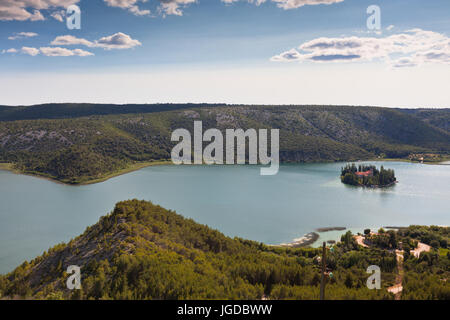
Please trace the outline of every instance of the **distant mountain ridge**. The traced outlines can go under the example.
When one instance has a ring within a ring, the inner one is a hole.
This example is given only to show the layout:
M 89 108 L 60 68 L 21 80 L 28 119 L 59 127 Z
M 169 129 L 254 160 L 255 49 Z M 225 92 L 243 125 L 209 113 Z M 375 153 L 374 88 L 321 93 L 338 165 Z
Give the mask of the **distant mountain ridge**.
M 183 104 L 128 104 L 123 105 L 117 104 L 101 104 L 79 103 L 51 103 L 47 104 L 43 104 L 27 106 L 0 106 L 0 121 L 32 120 L 39 119 L 58 119 L 84 117 L 88 116 L 101 115 L 127 114 L 160 112 L 203 107 L 223 106 L 226 104 L 193 104 L 189 103 Z
M 168 103 L 146 104 L 104 104 L 82 103 L 48 103 L 25 106 L 4 106 L 0 105 L 0 121 L 30 120 L 37 119 L 57 119 L 83 117 L 95 115 L 129 114 L 138 113 L 148 113 L 170 111 L 185 109 L 236 106 L 241 106 L 222 103 L 188 103 L 182 104 Z M 426 122 L 447 131 L 450 131 L 450 108 L 419 108 L 415 109 L 399 108 L 389 108 L 406 114 L 413 115 Z M 274 105 L 274 107 L 306 107 L 310 105 Z M 258 105 L 241 105 L 243 106 L 253 107 Z
M 412 154 L 429 153 L 450 154 L 450 132 L 445 129 L 449 127 L 447 119 L 450 114 L 450 109 L 430 110 L 408 110 L 371 107 L 329 106 L 237 106 L 184 104 L 180 105 L 130 105 L 126 106 L 102 105 L 54 104 L 28 107 L 0 107 L 0 119 L 10 119 L 0 122 L 0 161 L 14 163 L 17 170 L 27 173 L 37 174 L 68 183 L 81 183 L 99 179 L 129 167 L 134 164 L 151 161 L 169 160 L 171 150 L 174 144 L 169 140 L 174 129 L 183 128 L 193 131 L 193 121 L 202 121 L 204 130 L 211 128 L 225 129 L 274 128 L 280 129 L 280 161 L 285 162 L 345 161 L 379 158 L 405 158 Z M 27 118 L 40 117 L 33 120 L 13 120 L 13 118 Z

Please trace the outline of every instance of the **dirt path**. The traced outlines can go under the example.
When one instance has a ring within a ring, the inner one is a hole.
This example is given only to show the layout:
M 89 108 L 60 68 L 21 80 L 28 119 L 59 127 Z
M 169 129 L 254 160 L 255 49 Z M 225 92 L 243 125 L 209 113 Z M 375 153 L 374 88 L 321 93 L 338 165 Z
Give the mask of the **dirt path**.
M 404 272 L 403 269 L 403 255 L 404 251 L 402 250 L 396 250 L 397 263 L 398 269 L 398 273 L 395 280 L 395 285 L 388 288 L 387 290 L 395 295 L 395 300 L 400 300 L 401 298 L 401 294 L 403 289 L 402 284 Z M 410 253 L 414 255 L 417 258 L 419 258 L 421 252 L 428 252 L 432 249 L 431 248 L 430 246 L 423 243 L 418 243 L 418 247 L 415 249 L 410 251 Z
M 364 241 L 364 237 L 360 235 L 356 235 L 355 238 L 355 239 L 358 244 L 359 245 L 364 247 L 368 247 L 369 246 L 365 244 Z
M 388 288 L 387 291 L 394 294 L 395 296 L 395 300 L 400 300 L 401 298 L 401 293 L 403 289 L 402 284 L 404 272 L 403 271 L 403 250 L 396 250 L 396 254 L 397 262 L 398 273 L 395 280 L 395 285 Z

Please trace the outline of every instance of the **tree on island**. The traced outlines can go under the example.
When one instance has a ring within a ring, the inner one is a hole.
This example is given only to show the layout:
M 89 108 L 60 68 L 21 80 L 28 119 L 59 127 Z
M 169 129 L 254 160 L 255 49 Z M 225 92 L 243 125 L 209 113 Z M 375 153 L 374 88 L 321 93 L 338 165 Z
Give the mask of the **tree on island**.
M 379 171 L 374 165 L 359 165 L 358 167 L 354 164 L 348 164 L 341 169 L 341 181 L 345 184 L 357 186 L 368 186 L 366 187 L 376 186 L 381 187 L 388 186 L 396 182 L 395 172 L 391 169 L 385 169 L 382 165 Z

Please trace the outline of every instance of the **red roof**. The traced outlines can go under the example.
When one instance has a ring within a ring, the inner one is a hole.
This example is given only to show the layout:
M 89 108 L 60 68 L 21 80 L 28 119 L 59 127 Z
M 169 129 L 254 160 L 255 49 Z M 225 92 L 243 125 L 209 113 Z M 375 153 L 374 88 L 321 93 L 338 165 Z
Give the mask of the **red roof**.
M 364 176 L 367 177 L 373 174 L 372 170 L 367 170 L 369 171 L 361 172 L 356 172 L 356 175 L 360 176 Z

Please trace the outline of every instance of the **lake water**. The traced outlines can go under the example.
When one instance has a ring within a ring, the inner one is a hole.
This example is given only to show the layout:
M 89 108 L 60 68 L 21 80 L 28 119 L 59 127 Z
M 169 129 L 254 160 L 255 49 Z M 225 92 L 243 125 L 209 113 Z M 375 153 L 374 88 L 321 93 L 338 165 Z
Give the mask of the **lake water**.
M 412 224 L 435 225 L 450 225 L 450 166 L 414 164 L 403 162 L 377 162 L 395 170 L 399 183 L 390 189 L 365 189 L 346 186 L 339 181 L 341 163 L 282 165 L 277 176 L 260 176 L 258 166 L 162 166 L 148 167 L 98 184 L 83 186 L 68 186 L 41 179 L 0 170 L 0 273 L 6 273 L 26 260 L 32 259 L 57 243 L 66 242 L 83 232 L 86 227 L 97 222 L 99 218 L 112 210 L 116 202 L 134 198 L 149 200 L 216 229 L 230 236 L 237 236 L 271 244 L 288 242 L 320 227 L 342 226 L 356 230 L 368 227 L 393 226 L 406 226 Z

